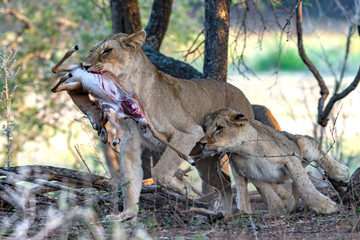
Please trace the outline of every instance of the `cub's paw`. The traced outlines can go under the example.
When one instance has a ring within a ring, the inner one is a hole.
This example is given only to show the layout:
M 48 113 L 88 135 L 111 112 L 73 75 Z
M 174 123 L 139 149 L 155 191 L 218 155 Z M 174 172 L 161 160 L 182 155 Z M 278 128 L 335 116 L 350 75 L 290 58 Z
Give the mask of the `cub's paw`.
M 331 177 L 329 178 L 331 178 L 338 181 L 348 181 L 348 180 L 350 176 L 349 168 L 346 166 L 342 164 L 339 164 L 339 166 L 333 168 L 333 170 L 327 174 Z
M 339 211 L 339 209 L 337 206 L 337 204 L 328 198 L 326 197 L 324 201 L 319 201 L 315 204 L 313 204 L 309 207 L 318 213 L 326 214 L 330 214 Z
M 107 221 L 113 222 L 114 221 L 119 221 L 121 222 L 131 220 L 133 221 L 137 219 L 136 218 L 137 214 L 133 212 L 127 211 L 123 211 L 122 213 L 118 214 L 110 214 L 106 216 L 104 220 Z

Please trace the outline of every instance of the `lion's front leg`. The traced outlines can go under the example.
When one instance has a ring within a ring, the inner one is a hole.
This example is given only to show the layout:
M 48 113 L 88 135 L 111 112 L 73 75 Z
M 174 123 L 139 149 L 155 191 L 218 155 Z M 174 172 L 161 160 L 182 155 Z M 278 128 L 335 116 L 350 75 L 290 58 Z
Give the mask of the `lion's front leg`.
M 296 184 L 297 188 L 299 189 L 299 193 L 302 198 L 307 205 L 312 209 L 319 213 L 329 214 L 337 211 L 338 209 L 335 202 L 334 202 L 329 198 L 321 194 L 314 186 L 308 176 L 304 168 L 303 168 L 300 160 L 296 158 L 287 158 L 286 165 L 294 184 Z
M 252 181 L 252 182 L 255 186 L 263 199 L 266 201 L 269 211 L 268 217 L 283 215 L 284 213 L 288 213 L 292 211 L 295 206 L 295 202 L 294 199 L 289 196 L 286 196 L 286 200 L 281 198 L 285 195 L 283 191 L 279 194 L 280 193 L 275 190 L 282 190 L 281 188 L 276 185 L 278 184 L 272 184 L 265 182 L 256 181 Z
M 174 151 L 169 148 L 167 148 L 154 168 L 154 177 L 156 182 L 161 185 L 171 190 L 182 194 L 186 194 L 191 192 L 191 186 L 185 181 L 183 181 L 176 177 L 176 172 L 181 164 L 184 162 Z M 201 127 L 197 125 L 192 125 L 193 127 L 186 132 L 177 130 L 174 131 L 169 141 L 172 144 L 181 151 L 186 154 L 189 154 L 192 149 L 195 145 L 200 139 L 203 135 L 203 131 Z
M 236 197 L 237 204 L 237 208 L 242 212 L 250 214 L 252 213 L 249 195 L 248 192 L 247 184 L 248 182 L 246 177 L 243 172 L 240 171 L 232 159 L 230 159 L 230 164 L 233 176 L 235 182 L 235 186 L 237 191 L 237 199 Z
M 120 150 L 121 154 L 120 159 L 120 171 L 121 185 L 122 191 L 124 198 L 124 211 L 117 216 L 119 220 L 126 220 L 134 218 L 137 214 L 139 209 L 138 205 L 139 201 L 142 184 L 143 176 L 141 157 L 142 150 L 141 149 L 141 137 L 135 122 L 130 120 L 125 124 L 121 124 L 124 126 L 131 126 L 127 127 L 124 135 L 120 142 Z

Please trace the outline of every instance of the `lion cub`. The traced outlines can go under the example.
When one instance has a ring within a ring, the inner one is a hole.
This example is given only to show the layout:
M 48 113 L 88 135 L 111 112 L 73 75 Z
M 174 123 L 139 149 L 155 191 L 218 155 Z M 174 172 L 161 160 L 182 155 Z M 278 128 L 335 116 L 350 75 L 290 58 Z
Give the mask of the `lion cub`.
M 325 152 L 321 150 L 317 141 L 309 136 L 295 135 L 285 132 L 278 131 L 255 120 L 251 120 L 242 114 L 231 109 L 223 109 L 215 112 L 206 118 L 204 125 L 205 129 L 205 135 L 200 141 L 204 146 L 205 152 L 222 152 L 230 154 L 230 162 L 233 172 L 239 175 L 245 176 L 251 181 L 258 183 L 279 184 L 283 183 L 290 178 L 293 183 L 293 187 L 297 190 L 304 201 L 309 207 L 317 212 L 326 214 L 334 212 L 338 210 L 336 203 L 316 190 L 304 169 L 309 162 L 314 161 L 322 167 L 329 175 L 332 178 L 339 181 L 346 181 L 349 177 L 349 169 L 343 165 L 329 157 Z M 236 176 L 235 181 L 238 191 L 237 200 L 249 202 L 248 198 L 246 191 L 239 192 L 238 185 L 243 185 Z

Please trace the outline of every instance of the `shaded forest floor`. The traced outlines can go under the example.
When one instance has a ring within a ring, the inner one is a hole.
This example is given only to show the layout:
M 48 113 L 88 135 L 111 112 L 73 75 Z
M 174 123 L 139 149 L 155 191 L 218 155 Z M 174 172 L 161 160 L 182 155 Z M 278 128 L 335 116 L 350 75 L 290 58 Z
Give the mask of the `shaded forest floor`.
M 308 209 L 299 209 L 294 213 L 276 218 L 268 219 L 263 218 L 261 214 L 252 216 L 244 215 L 238 216 L 231 220 L 218 220 L 211 224 L 206 217 L 197 215 L 186 217 L 160 210 L 154 212 L 153 210 L 142 210 L 139 215 L 137 222 L 130 222 L 122 223 L 114 221 L 107 221 L 99 215 L 95 216 L 93 220 L 84 220 L 80 213 L 69 221 L 65 221 L 64 216 L 56 211 L 49 215 L 48 209 L 43 212 L 39 211 L 34 217 L 33 221 L 29 221 L 27 226 L 19 219 L 11 224 L 2 235 L 2 239 L 199 239 L 312 239 L 360 239 L 360 233 L 355 231 L 354 224 L 359 220 L 359 216 L 352 210 L 347 210 L 341 213 L 337 213 L 329 215 L 324 215 L 318 214 Z M 0 214 L 2 221 L 1 225 L 5 224 L 4 219 L 14 219 L 14 212 L 3 209 Z M 76 207 L 67 210 L 70 216 Z M 174 206 L 164 205 L 164 209 L 170 209 Z M 53 221 L 55 226 L 48 226 L 49 221 Z M 24 230 L 24 235 L 19 233 Z M 92 214 L 90 210 L 87 214 Z
M 121 195 L 121 191 L 114 188 L 118 183 L 108 179 L 90 174 L 67 169 L 63 169 L 46 166 L 31 166 L 15 168 L 0 168 L 0 239 L 312 239 L 360 239 L 360 209 L 358 200 L 345 205 L 341 212 L 328 215 L 318 214 L 300 204 L 294 213 L 275 218 L 264 218 L 266 211 L 266 205 L 255 191 L 251 196 L 252 208 L 256 209 L 256 213 L 252 215 L 239 214 L 227 221 L 220 215 L 211 215 L 189 212 L 190 208 L 205 209 L 209 208 L 208 202 L 214 199 L 214 194 L 209 196 L 206 201 L 202 199 L 190 199 L 173 193 L 155 185 L 143 187 L 140 199 L 140 211 L 136 221 L 121 222 L 107 219 L 107 215 L 121 211 L 121 207 L 125 198 Z M 335 199 L 337 194 L 322 187 L 321 191 Z M 28 190 L 23 186 L 25 181 L 38 185 Z
M 353 213 L 347 212 L 344 214 L 320 215 L 308 210 L 294 213 L 290 215 L 272 219 L 265 219 L 260 216 L 250 218 L 244 215 L 227 222 L 221 221 L 211 224 L 205 223 L 197 220 L 181 226 L 168 228 L 167 226 L 157 229 L 148 229 L 149 234 L 155 238 L 168 239 L 360 239 L 360 234 L 356 232 L 352 232 L 352 227 L 349 222 L 356 218 Z

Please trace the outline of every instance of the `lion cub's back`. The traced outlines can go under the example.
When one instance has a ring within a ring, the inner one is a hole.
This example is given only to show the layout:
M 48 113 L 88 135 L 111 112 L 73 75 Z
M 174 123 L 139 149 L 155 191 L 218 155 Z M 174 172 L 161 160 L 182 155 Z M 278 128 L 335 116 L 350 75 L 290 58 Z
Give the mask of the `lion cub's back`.
M 250 123 L 253 128 L 256 129 L 258 136 L 257 134 L 258 139 L 271 139 L 275 141 L 271 142 L 273 141 L 265 141 L 261 143 L 265 144 L 269 144 L 270 148 L 274 149 L 275 147 L 280 148 L 284 155 L 285 154 L 290 154 L 294 153 L 299 154 L 300 152 L 299 147 L 297 143 L 298 135 L 294 135 L 285 131 L 279 131 L 272 128 L 256 120 L 250 120 Z

